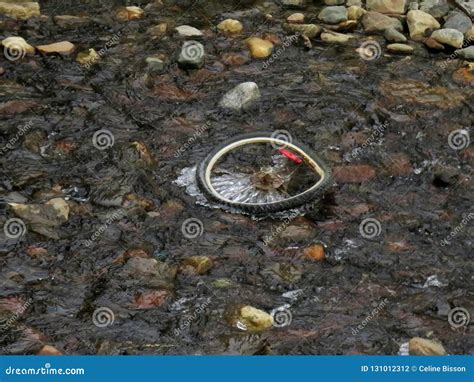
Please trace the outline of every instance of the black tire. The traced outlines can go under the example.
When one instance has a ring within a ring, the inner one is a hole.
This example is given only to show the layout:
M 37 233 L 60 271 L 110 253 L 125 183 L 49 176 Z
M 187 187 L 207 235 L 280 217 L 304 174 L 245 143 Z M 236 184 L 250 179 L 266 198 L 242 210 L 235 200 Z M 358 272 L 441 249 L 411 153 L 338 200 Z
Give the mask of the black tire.
M 235 136 L 223 142 L 211 151 L 202 162 L 198 164 L 196 172 L 196 179 L 199 188 L 209 200 L 247 212 L 254 213 L 261 213 L 276 212 L 297 207 L 307 203 L 314 202 L 318 199 L 322 198 L 327 189 L 332 184 L 332 178 L 330 169 L 309 147 L 292 138 L 292 144 L 304 151 L 306 155 L 316 162 L 326 175 L 322 183 L 315 189 L 307 191 L 288 200 L 264 204 L 231 203 L 216 196 L 209 187 L 206 180 L 206 171 L 212 159 L 223 149 L 229 145 L 242 140 L 262 137 L 269 138 L 274 136 L 274 132 L 258 132 L 256 133 L 249 133 Z

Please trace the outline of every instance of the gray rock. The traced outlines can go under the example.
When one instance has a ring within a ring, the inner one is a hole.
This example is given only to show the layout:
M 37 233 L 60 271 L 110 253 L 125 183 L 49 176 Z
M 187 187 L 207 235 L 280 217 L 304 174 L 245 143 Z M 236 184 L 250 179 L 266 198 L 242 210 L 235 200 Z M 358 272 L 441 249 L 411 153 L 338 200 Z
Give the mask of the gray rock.
M 474 46 L 469 46 L 469 47 L 462 49 L 456 50 L 455 53 L 458 57 L 468 60 L 473 61 L 474 59 Z
M 322 30 L 322 27 L 318 25 L 314 24 L 284 24 L 283 27 L 285 31 L 293 33 L 299 33 L 312 39 L 320 35 Z
M 164 62 L 160 59 L 156 57 L 149 57 L 145 60 L 147 64 L 147 72 L 152 75 L 155 74 L 162 72 L 164 68 Z
M 400 32 L 393 28 L 389 28 L 385 30 L 384 36 L 388 42 L 403 43 L 407 41 L 407 38 Z
M 450 8 L 448 4 L 439 0 L 425 0 L 421 2 L 420 7 L 419 9 L 425 12 L 430 14 L 434 17 L 436 18 L 440 18 L 444 16 L 449 12 Z
M 330 6 L 341 5 L 345 3 L 345 0 L 324 0 L 324 4 Z
M 362 17 L 362 22 L 365 32 L 373 32 L 384 31 L 389 28 L 392 28 L 401 32 L 403 29 L 401 22 L 397 19 L 387 16 L 377 12 L 368 12 Z
M 408 8 L 408 10 L 419 10 L 419 6 L 418 2 L 410 2 Z
M 220 103 L 221 107 L 230 109 L 238 111 L 243 109 L 247 109 L 257 101 L 260 99 L 260 94 L 259 89 L 256 83 L 252 82 L 246 82 L 238 85 L 236 87 L 225 94 Z
M 413 53 L 414 49 L 412 46 L 405 44 L 397 43 L 393 43 L 395 44 L 391 44 L 387 45 L 387 50 L 392 53 L 410 54 Z
M 461 32 L 455 29 L 444 28 L 439 30 L 434 31 L 431 35 L 431 37 L 440 43 L 451 46 L 457 48 L 462 48 L 463 44 L 464 36 Z
M 344 6 L 330 6 L 325 8 L 320 12 L 318 16 L 319 20 L 329 24 L 337 24 L 341 22 L 345 21 L 348 19 L 347 10 Z
M 199 68 L 203 66 L 204 62 L 204 58 L 205 54 L 203 45 L 196 41 L 191 40 L 184 42 L 178 59 L 178 63 L 180 67 L 185 68 Z
M 182 25 L 175 28 L 175 29 L 180 36 L 183 37 L 199 37 L 203 36 L 203 33 L 199 30 L 193 27 L 186 25 Z
M 454 11 L 449 14 L 443 27 L 444 28 L 456 29 L 462 33 L 466 33 L 472 26 L 473 24 L 469 17 L 463 13 L 456 11 Z
M 306 1 L 304 0 L 282 0 L 281 2 L 284 7 L 289 8 L 297 9 L 301 9 L 306 7 Z

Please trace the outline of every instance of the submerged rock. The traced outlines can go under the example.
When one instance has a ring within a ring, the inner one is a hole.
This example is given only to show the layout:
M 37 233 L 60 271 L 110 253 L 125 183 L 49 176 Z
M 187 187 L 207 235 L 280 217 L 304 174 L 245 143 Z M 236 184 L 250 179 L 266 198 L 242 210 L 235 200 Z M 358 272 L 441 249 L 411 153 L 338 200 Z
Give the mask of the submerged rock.
M 461 32 L 455 29 L 450 29 L 446 28 L 444 29 L 440 29 L 435 31 L 431 34 L 431 38 L 435 39 L 437 41 L 442 44 L 451 46 L 455 48 L 462 48 L 463 44 L 464 36 Z
M 57 54 L 68 55 L 74 52 L 75 48 L 74 44 L 73 44 L 68 41 L 62 41 L 60 42 L 54 43 L 46 45 L 40 45 L 36 46 L 36 48 L 40 53 L 45 54 Z
M 236 111 L 249 108 L 253 104 L 260 99 L 260 93 L 257 84 L 253 82 L 246 82 L 238 85 L 233 89 L 224 95 L 220 103 L 220 107 L 236 110 Z
M 395 43 L 387 45 L 387 50 L 392 53 L 410 54 L 413 53 L 414 49 L 412 46 L 405 44 L 398 43 Z
M 325 249 L 323 245 L 321 244 L 314 244 L 305 248 L 303 251 L 304 256 L 312 260 L 319 261 L 321 261 L 325 259 Z
M 185 68 L 201 68 L 204 64 L 204 60 L 205 56 L 204 47 L 201 43 L 192 40 L 190 41 L 186 41 L 183 45 L 178 59 L 178 63 L 180 67 Z
M 269 314 L 261 310 L 256 308 L 248 305 L 241 307 L 237 307 L 235 312 L 231 313 L 230 321 L 232 325 L 240 329 L 252 332 L 261 331 L 271 328 L 273 325 L 273 317 Z
M 242 32 L 243 28 L 243 26 L 241 22 L 237 20 L 228 18 L 224 20 L 217 25 L 217 28 L 221 31 L 227 33 L 238 33 Z
M 415 337 L 409 340 L 409 355 L 445 355 L 446 353 L 445 349 L 440 343 L 430 340 L 418 337 Z
M 101 59 L 99 54 L 92 48 L 87 51 L 79 52 L 76 58 L 76 61 L 83 65 L 90 66 L 95 63 L 99 61 Z
M 356 36 L 350 35 L 349 35 L 333 32 L 323 32 L 320 37 L 322 41 L 330 43 L 347 43 L 349 40 L 354 38 Z
M 210 258 L 206 256 L 192 256 L 184 259 L 183 262 L 184 265 L 192 267 L 195 271 L 195 272 L 199 274 L 203 274 L 207 272 L 211 269 L 213 268 L 214 264 L 211 258 Z
M 304 22 L 305 17 L 304 14 L 300 13 L 295 13 L 287 17 L 288 24 L 289 23 L 303 24 Z
M 249 49 L 252 56 L 252 57 L 259 58 L 265 58 L 271 55 L 274 46 L 273 45 L 270 41 L 264 40 L 260 38 L 255 37 L 251 37 L 246 40 L 246 43 Z
M 400 32 L 393 28 L 389 28 L 385 30 L 384 37 L 385 37 L 387 41 L 392 42 L 399 43 L 403 43 L 407 41 L 407 38 Z
M 283 27 L 287 32 L 298 33 L 299 33 L 311 39 L 317 37 L 321 34 L 322 30 L 322 27 L 318 25 L 314 24 L 284 24 Z
M 199 30 L 196 28 L 187 25 L 183 25 L 175 28 L 180 37 L 202 37 L 203 33 Z
M 466 33 L 473 25 L 472 20 L 465 14 L 459 11 L 454 11 L 449 14 L 442 28 L 456 29 L 462 33 Z
M 407 22 L 411 38 L 414 39 L 425 37 L 426 33 L 440 28 L 440 24 L 438 22 L 434 17 L 427 13 L 419 10 L 408 11 L 407 18 Z
M 395 14 L 403 14 L 406 12 L 408 5 L 408 0 L 368 0 L 366 5 L 368 10 L 382 13 Z
M 457 56 L 463 58 L 467 60 L 474 60 L 474 46 L 469 46 L 469 47 L 462 49 L 456 50 L 455 53 Z
M 4 1 L 0 1 L 0 14 L 2 14 L 12 18 L 22 20 L 26 20 L 32 17 L 40 16 L 40 6 L 38 2 L 34 1 Z
M 325 8 L 319 13 L 318 18 L 320 20 L 324 22 L 324 23 L 333 24 L 337 24 L 341 22 L 346 21 L 348 18 L 347 9 L 343 6 L 330 6 Z
M 367 11 L 358 6 L 351 6 L 350 8 L 349 6 L 347 10 L 348 14 L 348 19 L 351 20 L 359 20 L 366 12 Z
M 116 15 L 117 19 L 121 21 L 126 21 L 137 20 L 142 18 L 146 15 L 145 14 L 144 10 L 137 6 L 129 6 L 125 7 L 122 7 L 117 10 Z
M 365 14 L 362 19 L 362 24 L 364 28 L 365 32 L 373 32 L 384 31 L 389 28 L 392 28 L 401 32 L 403 29 L 401 22 L 397 19 L 384 15 L 380 13 L 371 11 Z

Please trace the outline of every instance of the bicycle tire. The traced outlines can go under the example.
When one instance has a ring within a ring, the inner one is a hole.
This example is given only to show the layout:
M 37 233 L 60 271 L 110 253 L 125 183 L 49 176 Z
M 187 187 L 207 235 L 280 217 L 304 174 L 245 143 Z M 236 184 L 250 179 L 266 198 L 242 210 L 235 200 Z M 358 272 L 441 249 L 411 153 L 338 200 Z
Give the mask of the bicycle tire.
M 250 213 L 266 213 L 282 211 L 297 207 L 314 201 L 322 197 L 331 183 L 332 179 L 331 172 L 329 168 L 312 149 L 300 142 L 294 139 L 288 144 L 295 147 L 309 159 L 316 163 L 321 170 L 320 174 L 321 178 L 316 185 L 307 190 L 302 193 L 285 200 L 263 204 L 241 203 L 229 201 L 222 197 L 215 191 L 206 175 L 208 171 L 209 166 L 215 163 L 222 155 L 226 153 L 225 149 L 234 144 L 244 141 L 251 143 L 252 140 L 257 141 L 258 138 L 265 139 L 274 140 L 281 143 L 283 141 L 273 138 L 274 132 L 257 132 L 238 135 L 231 138 L 221 143 L 208 154 L 203 161 L 198 164 L 196 174 L 197 185 L 201 191 L 209 200 Z

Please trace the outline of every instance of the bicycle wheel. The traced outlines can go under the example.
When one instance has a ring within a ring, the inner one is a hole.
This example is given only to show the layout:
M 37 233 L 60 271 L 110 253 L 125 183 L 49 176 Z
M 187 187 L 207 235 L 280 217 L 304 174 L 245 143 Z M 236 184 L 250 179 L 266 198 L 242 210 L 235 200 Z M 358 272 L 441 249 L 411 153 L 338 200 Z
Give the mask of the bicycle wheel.
M 211 151 L 205 159 L 198 165 L 196 173 L 197 183 L 201 191 L 211 200 L 248 212 L 256 213 L 281 211 L 299 206 L 321 197 L 324 193 L 331 180 L 331 174 L 329 169 L 324 163 L 312 150 L 296 140 L 279 138 L 274 132 L 260 132 L 236 136 L 226 141 Z

